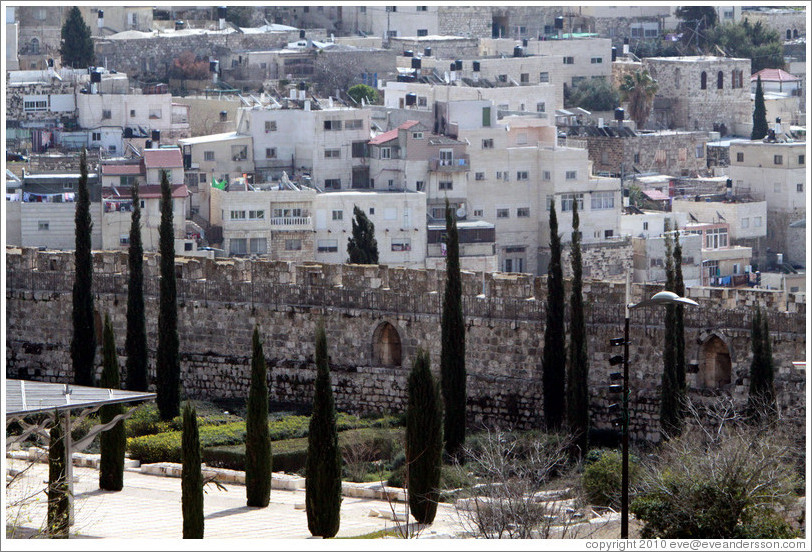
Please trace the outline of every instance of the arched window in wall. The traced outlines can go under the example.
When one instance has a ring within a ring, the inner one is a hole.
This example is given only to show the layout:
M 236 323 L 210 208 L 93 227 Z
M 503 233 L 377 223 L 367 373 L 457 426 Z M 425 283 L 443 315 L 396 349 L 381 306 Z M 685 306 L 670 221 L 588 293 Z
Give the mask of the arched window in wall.
M 401 342 L 398 332 L 389 322 L 384 322 L 378 326 L 373 335 L 373 361 L 375 366 L 400 366 L 402 361 Z
M 681 85 L 681 78 L 680 69 L 676 68 L 674 73 L 675 83 L 675 89 L 679 89 Z
M 786 34 L 786 39 L 789 40 L 792 38 L 792 33 L 791 29 L 787 29 Z
M 34 37 L 32 39 L 30 44 L 31 48 L 31 54 L 36 55 L 40 54 L 40 43 L 38 38 Z
M 723 85 L 724 77 L 723 71 L 718 71 L 717 76 L 717 89 L 723 89 Z
M 701 74 L 700 84 L 700 88 L 703 90 L 707 89 L 707 74 L 704 70 Z

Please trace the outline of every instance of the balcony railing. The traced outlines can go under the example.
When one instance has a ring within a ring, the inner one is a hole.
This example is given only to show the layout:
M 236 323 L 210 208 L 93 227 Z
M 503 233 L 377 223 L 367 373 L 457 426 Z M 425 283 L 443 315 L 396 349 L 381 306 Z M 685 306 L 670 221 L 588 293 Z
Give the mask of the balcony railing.
M 447 172 L 470 171 L 469 155 L 464 155 L 459 157 L 451 159 L 432 158 L 429 162 L 429 166 L 431 171 Z
M 289 229 L 287 230 L 310 228 L 312 217 L 272 217 L 270 220 L 270 225 L 272 229 Z

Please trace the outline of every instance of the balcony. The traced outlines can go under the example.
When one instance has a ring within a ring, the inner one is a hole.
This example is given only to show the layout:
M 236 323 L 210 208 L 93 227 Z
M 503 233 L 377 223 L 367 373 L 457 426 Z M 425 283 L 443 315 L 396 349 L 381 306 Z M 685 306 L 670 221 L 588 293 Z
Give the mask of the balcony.
M 272 217 L 270 220 L 270 228 L 273 230 L 303 230 L 312 229 L 312 217 Z
M 449 159 L 433 158 L 429 160 L 429 171 L 446 172 L 456 172 L 469 171 L 470 169 L 469 157 L 467 154 L 457 158 Z

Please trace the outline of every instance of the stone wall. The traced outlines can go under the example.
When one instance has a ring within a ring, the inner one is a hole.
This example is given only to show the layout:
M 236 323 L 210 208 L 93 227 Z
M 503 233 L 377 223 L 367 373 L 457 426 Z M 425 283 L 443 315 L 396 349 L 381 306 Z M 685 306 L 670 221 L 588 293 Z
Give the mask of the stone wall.
M 458 36 L 440 37 L 423 37 L 419 38 L 409 37 L 390 37 L 389 42 L 389 47 L 399 54 L 406 50 L 411 50 L 417 55 L 422 55 L 426 47 L 430 47 L 432 51 L 432 57 L 449 60 L 475 58 L 479 52 L 479 39 Z
M 360 412 L 404 411 L 407 375 L 418 346 L 429 348 L 434 372 L 439 370 L 441 301 L 444 278 L 443 271 L 353 265 L 299 264 L 285 262 L 178 258 L 178 314 L 184 394 L 195 398 L 243 398 L 248 395 L 251 337 L 254 326 L 259 325 L 269 366 L 270 395 L 273 401 L 309 405 L 315 373 L 313 361 L 315 326 L 324 319 L 338 409 Z M 540 368 L 546 279 L 524 275 L 463 273 L 463 306 L 466 316 L 469 423 L 537 427 L 542 421 Z M 7 376 L 61 382 L 70 380 L 70 332 L 72 254 L 9 248 L 7 268 Z M 746 401 L 750 354 L 750 305 L 757 302 L 767 306 L 777 370 L 776 385 L 783 408 L 804 412 L 804 378 L 790 363 L 804 358 L 805 314 L 770 311 L 773 292 L 701 288 L 697 297 L 703 308 L 686 312 L 686 357 L 702 361 L 706 343 L 718 336 L 728 349 L 732 366 L 730 383 L 720 388 L 692 390 L 692 396 L 732 395 L 740 406 Z M 632 370 L 633 436 L 642 439 L 657 440 L 658 389 L 662 364 L 663 314 L 655 309 L 632 310 L 630 359 Z M 584 287 L 589 340 L 593 423 L 596 428 L 610 429 L 607 406 L 616 399 L 608 395 L 608 340 L 622 333 L 624 284 L 587 280 Z M 94 255 L 96 304 L 100 317 L 109 312 L 122 358 L 126 323 L 126 252 L 107 252 Z M 145 256 L 145 286 L 148 341 L 154 351 L 157 337 L 158 256 Z M 392 324 L 400 340 L 399 363 L 381 366 L 376 337 L 382 324 Z M 633 302 L 659 289 L 655 286 L 634 285 Z M 726 302 L 738 308 L 724 309 Z
M 449 36 L 480 37 L 492 37 L 492 8 L 488 6 L 438 6 L 438 34 Z
M 76 152 L 61 154 L 57 153 L 39 154 L 31 154 L 27 156 L 27 161 L 23 162 L 9 162 L 6 167 L 16 175 L 21 177 L 24 169 L 26 174 L 31 175 L 54 173 L 59 173 L 78 174 L 80 171 L 80 153 Z M 88 172 L 91 174 L 98 171 L 99 163 L 99 153 L 98 149 L 89 149 L 87 152 L 87 160 Z
M 625 273 L 633 269 L 633 251 L 630 235 L 610 242 L 604 241 L 599 243 L 581 244 L 583 274 L 584 278 L 606 281 L 625 282 Z M 571 251 L 570 243 L 566 243 L 562 251 L 562 270 L 565 278 L 572 278 Z
M 618 172 L 622 163 L 627 172 L 631 172 L 631 166 L 637 167 L 641 172 L 657 171 L 662 174 L 678 176 L 696 175 L 707 170 L 705 147 L 708 139 L 707 132 L 682 132 L 665 131 L 648 134 L 640 133 L 635 137 L 578 136 L 586 141 L 590 159 L 593 163 L 593 170 Z M 697 150 L 701 151 L 701 157 L 697 157 Z

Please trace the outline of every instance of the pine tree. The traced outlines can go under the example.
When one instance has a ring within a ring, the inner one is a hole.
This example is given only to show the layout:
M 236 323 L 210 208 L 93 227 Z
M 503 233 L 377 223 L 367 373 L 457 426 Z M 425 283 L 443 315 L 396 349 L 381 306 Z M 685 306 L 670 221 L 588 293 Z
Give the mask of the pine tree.
M 65 447 L 63 421 L 58 412 L 54 412 L 54 424 L 50 430 L 49 453 L 49 481 L 47 493 L 48 500 L 47 515 L 47 530 L 49 538 L 68 538 L 69 532 L 69 512 L 70 508 L 69 491 L 65 461 Z
M 170 420 L 179 415 L 180 405 L 180 383 L 179 342 L 177 326 L 177 311 L 173 215 L 171 189 L 166 172 L 161 172 L 161 186 L 162 198 L 161 202 L 160 245 L 161 268 L 157 358 L 156 362 L 157 386 L 157 403 L 161 419 Z
M 187 400 L 183 410 L 182 455 L 182 473 L 181 477 L 182 495 L 183 539 L 202 539 L 204 535 L 204 505 L 199 434 L 196 410 Z
M 546 322 L 542 363 L 544 404 L 544 416 L 546 428 L 553 431 L 558 430 L 562 427 L 565 414 L 566 345 L 564 313 L 565 309 L 565 294 L 561 261 L 561 238 L 559 234 L 555 206 L 553 205 L 550 212 L 550 240 L 551 260 L 548 268 L 547 287 Z
M 100 489 L 112 491 L 120 491 L 123 487 L 124 464 L 126 444 L 125 423 L 122 419 L 112 428 L 100 434 L 100 450 L 99 485 Z M 100 382 L 101 387 L 109 389 L 120 389 L 120 368 L 117 355 L 113 330 L 109 315 L 105 315 L 103 338 L 103 370 Z M 100 408 L 100 423 L 106 424 L 123 412 L 123 407 L 119 404 L 105 405 Z
M 753 116 L 752 115 L 753 125 L 751 136 L 751 140 L 761 140 L 769 133 L 763 89 L 760 74 L 757 78 Z
M 459 257 L 459 242 L 456 218 L 446 198 L 446 223 L 447 233 L 446 278 L 441 325 L 441 384 L 445 412 L 444 427 L 445 451 L 451 457 L 458 458 L 465 440 L 466 418 L 466 377 L 465 354 L 465 328 L 462 307 L 462 292 Z
M 62 58 L 62 64 L 76 69 L 83 69 L 94 64 L 94 48 L 92 39 L 90 29 L 84 20 L 78 7 L 73 6 L 69 9 L 66 20 L 62 27 L 61 32 L 62 45 L 60 51 Z
M 267 372 L 263 348 L 258 329 L 255 325 L 253 337 L 251 371 L 251 382 L 247 407 L 245 447 L 245 470 L 247 501 L 247 506 L 264 508 L 268 506 L 270 498 L 272 477 L 272 463 L 271 444 L 268 423 L 268 395 Z
M 572 457 L 582 457 L 587 453 L 588 447 L 589 420 L 588 361 L 587 339 L 582 292 L 582 261 L 580 245 L 581 239 L 577 201 L 573 201 L 573 209 L 571 259 L 573 274 L 570 305 L 571 316 L 569 366 L 567 381 L 567 417 L 569 429 L 573 436 Z
M 127 390 L 148 391 L 148 357 L 143 286 L 143 248 L 140 224 L 141 215 L 138 183 L 132 189 L 133 210 L 131 220 L 128 260 L 129 270 L 127 314 L 127 330 L 125 346 L 126 357 Z
M 78 385 L 93 386 L 94 382 L 93 370 L 96 351 L 96 339 L 94 313 L 94 302 L 92 288 L 93 264 L 91 245 L 92 225 L 90 206 L 86 152 L 83 149 L 80 160 L 80 174 L 75 211 L 75 278 L 73 286 L 73 334 L 71 344 L 71 356 L 74 374 L 74 382 Z
M 681 433 L 682 418 L 681 413 L 681 392 L 678 378 L 676 356 L 677 352 L 676 337 L 676 311 L 674 305 L 666 305 L 665 310 L 665 328 L 663 358 L 663 370 L 661 386 L 660 409 L 660 418 L 661 430 L 664 438 L 675 437 Z M 674 291 L 675 285 L 674 252 L 669 220 L 666 218 L 664 237 L 665 241 L 666 277 L 665 290 Z
M 408 381 L 408 404 L 406 418 L 406 450 L 408 499 L 411 513 L 418 522 L 424 524 L 432 523 L 435 518 L 439 496 L 443 444 L 442 433 L 442 408 L 437 384 L 430 370 L 430 360 L 428 352 L 419 348 Z
M 750 370 L 750 380 L 747 409 L 748 417 L 751 422 L 756 424 L 772 421 L 777 414 L 774 383 L 774 366 L 772 356 L 767 317 L 762 315 L 760 307 L 758 307 L 753 317 L 751 333 L 751 344 L 753 355 Z
M 314 536 L 332 538 L 337 534 L 340 524 L 341 488 L 341 453 L 338 444 L 335 406 L 330 376 L 326 337 L 323 321 L 317 326 L 315 358 L 317 370 L 312 413 L 309 424 L 308 443 L 308 450 L 306 462 L 306 510 L 309 531 Z
M 378 264 L 378 253 L 377 242 L 375 238 L 374 224 L 369 220 L 364 211 L 354 205 L 352 225 L 352 235 L 348 240 L 348 244 L 347 249 L 349 257 L 349 263 L 358 264 Z

